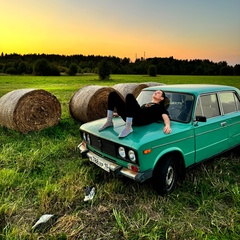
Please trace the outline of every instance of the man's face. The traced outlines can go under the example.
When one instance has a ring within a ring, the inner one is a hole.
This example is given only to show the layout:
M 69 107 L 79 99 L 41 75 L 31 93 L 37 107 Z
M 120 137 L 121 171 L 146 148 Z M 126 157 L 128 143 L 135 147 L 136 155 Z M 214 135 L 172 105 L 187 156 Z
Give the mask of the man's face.
M 156 90 L 158 91 L 155 91 L 152 97 L 153 97 L 153 99 L 159 102 L 163 100 L 164 99 L 162 95 L 163 94 L 161 90 Z

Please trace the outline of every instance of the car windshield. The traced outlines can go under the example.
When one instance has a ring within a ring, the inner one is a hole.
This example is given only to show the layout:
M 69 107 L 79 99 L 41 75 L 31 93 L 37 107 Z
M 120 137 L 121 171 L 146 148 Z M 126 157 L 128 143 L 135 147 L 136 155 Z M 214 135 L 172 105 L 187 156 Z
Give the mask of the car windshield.
M 170 119 L 174 121 L 183 122 L 188 123 L 191 119 L 194 100 L 194 96 L 190 94 L 175 92 L 171 92 L 165 91 L 166 97 L 168 98 L 166 102 L 166 107 L 169 113 L 169 115 Z M 146 103 L 151 102 L 152 96 L 155 91 L 151 90 L 145 90 L 141 92 L 137 98 L 137 100 L 140 105 L 140 106 Z

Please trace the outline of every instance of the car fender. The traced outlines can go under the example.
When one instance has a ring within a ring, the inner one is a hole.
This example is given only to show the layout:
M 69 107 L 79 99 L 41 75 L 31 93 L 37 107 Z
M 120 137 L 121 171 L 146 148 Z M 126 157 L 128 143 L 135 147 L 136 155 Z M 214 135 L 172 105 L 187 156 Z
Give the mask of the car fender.
M 172 147 L 170 148 L 163 150 L 165 151 L 160 152 L 156 159 L 155 160 L 153 169 L 155 168 L 159 161 L 162 161 L 166 158 L 164 157 L 171 155 L 169 154 L 174 154 L 174 155 L 178 154 L 176 155 L 181 156 L 182 162 L 181 164 L 184 164 L 185 166 L 184 155 L 181 149 L 177 147 Z

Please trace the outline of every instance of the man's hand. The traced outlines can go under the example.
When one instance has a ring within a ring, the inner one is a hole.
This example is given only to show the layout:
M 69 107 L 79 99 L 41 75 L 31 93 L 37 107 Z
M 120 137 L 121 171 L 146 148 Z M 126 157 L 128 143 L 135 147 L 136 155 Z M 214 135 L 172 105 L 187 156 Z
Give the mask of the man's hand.
M 162 117 L 165 125 L 164 130 L 163 128 L 164 133 L 169 134 L 172 132 L 170 125 L 170 120 L 167 114 L 162 114 Z
M 164 133 L 169 134 L 172 132 L 172 131 L 169 125 L 165 125 L 164 130 L 163 128 Z

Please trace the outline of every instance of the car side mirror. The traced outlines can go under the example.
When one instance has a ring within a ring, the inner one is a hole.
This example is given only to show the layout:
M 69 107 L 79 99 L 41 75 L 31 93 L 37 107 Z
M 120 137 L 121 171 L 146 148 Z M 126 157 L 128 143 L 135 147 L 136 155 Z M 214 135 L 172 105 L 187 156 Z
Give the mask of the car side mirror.
M 208 119 L 204 116 L 196 116 L 195 119 L 195 121 L 202 122 L 206 122 L 207 120 Z

